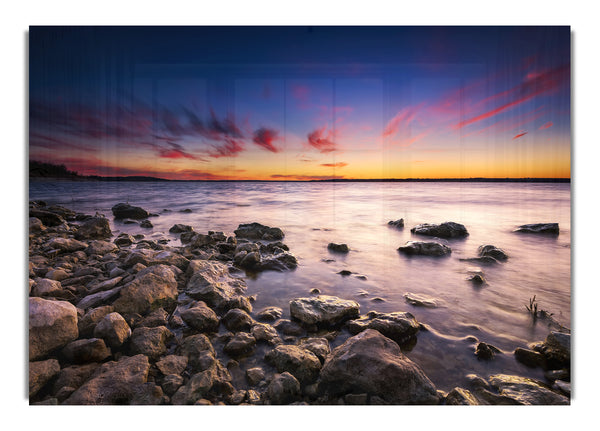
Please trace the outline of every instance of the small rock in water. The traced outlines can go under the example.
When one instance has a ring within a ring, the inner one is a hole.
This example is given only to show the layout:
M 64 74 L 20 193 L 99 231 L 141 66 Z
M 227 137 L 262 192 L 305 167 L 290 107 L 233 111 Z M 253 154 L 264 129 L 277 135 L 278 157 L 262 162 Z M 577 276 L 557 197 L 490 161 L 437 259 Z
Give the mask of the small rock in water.
M 468 278 L 468 281 L 470 281 L 475 284 L 480 285 L 488 284 L 484 277 L 480 274 L 475 274 Z
M 400 219 L 393 221 L 389 221 L 388 224 L 389 225 L 399 228 L 403 228 L 404 226 L 404 219 L 400 218 L 402 219 Z
M 446 222 L 441 224 L 429 224 L 427 223 L 418 225 L 411 229 L 411 233 L 423 235 L 432 236 L 443 238 L 461 238 L 469 235 L 464 225 L 453 222 Z
M 478 248 L 478 253 L 480 257 L 489 256 L 499 261 L 505 261 L 508 259 L 508 255 L 502 250 L 492 245 L 483 245 Z
M 313 294 L 317 294 L 317 295 L 321 293 L 321 292 L 318 288 L 314 288 L 310 290 L 310 293 Z
M 327 247 L 329 250 L 334 252 L 341 253 L 348 253 L 349 251 L 347 244 L 343 244 L 329 243 Z
M 124 203 L 119 203 L 111 208 L 113 214 L 116 219 L 144 219 L 148 217 L 149 213 L 141 207 L 137 207 Z
M 405 300 L 410 304 L 416 306 L 420 306 L 430 308 L 436 308 L 438 305 L 437 301 L 434 299 L 423 295 L 415 294 L 408 292 L 404 295 Z
M 477 346 L 475 351 L 475 355 L 480 359 L 489 360 L 494 357 L 496 353 L 502 353 L 499 349 L 489 344 L 482 342 L 480 342 Z
M 342 276 L 348 276 L 352 274 L 352 272 L 348 270 L 343 270 L 336 273 Z
M 148 220 L 144 220 L 140 223 L 140 227 L 145 228 L 153 228 L 153 224 Z
M 436 256 L 446 256 L 451 254 L 451 248 L 445 245 L 435 242 L 408 241 L 405 245 L 398 248 L 398 251 L 408 255 L 413 255 Z
M 554 234 L 559 235 L 559 223 L 537 223 L 535 224 L 528 224 L 519 226 L 514 232 L 525 233 L 541 233 Z

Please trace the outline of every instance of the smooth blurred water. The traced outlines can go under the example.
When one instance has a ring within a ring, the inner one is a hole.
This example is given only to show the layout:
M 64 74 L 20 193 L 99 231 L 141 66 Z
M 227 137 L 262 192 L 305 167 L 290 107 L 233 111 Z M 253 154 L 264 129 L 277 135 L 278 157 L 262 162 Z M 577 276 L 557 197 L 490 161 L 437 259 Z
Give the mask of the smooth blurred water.
M 84 213 L 103 213 L 111 220 L 113 232 L 142 233 L 151 238 L 168 237 L 173 245 L 179 245 L 178 236 L 169 234 L 168 229 L 175 223 L 190 224 L 197 232 L 222 231 L 231 235 L 240 223 L 256 222 L 281 228 L 285 234 L 284 241 L 299 261 L 299 267 L 290 273 L 265 272 L 248 281 L 248 294 L 257 294 L 255 310 L 273 304 L 284 309 L 284 317 L 289 317 L 289 299 L 307 295 L 316 286 L 322 293 L 358 301 L 363 314 L 371 310 L 384 312 L 409 311 L 432 331 L 419 333 L 417 345 L 406 354 L 421 366 L 439 389 L 448 390 L 463 383 L 465 374 L 476 373 L 485 376 L 499 372 L 541 378 L 541 370 L 528 368 L 513 360 L 514 349 L 545 338 L 549 328 L 544 320 L 534 322 L 524 307 L 535 294 L 540 308 L 552 313 L 561 324 L 570 327 L 571 311 L 571 268 L 570 183 L 475 183 L 429 182 L 369 183 L 153 182 L 58 182 L 30 181 L 29 198 L 66 206 Z M 432 238 L 412 235 L 409 228 L 421 223 L 439 223 L 451 220 L 465 225 L 470 234 L 466 239 L 441 240 L 453 249 L 448 258 L 408 257 L 398 253 L 397 248 L 409 240 Z M 458 260 L 467 257 L 475 257 L 479 245 L 491 244 L 503 249 L 510 257 L 505 264 L 481 267 L 489 284 L 478 288 L 467 280 L 467 268 L 478 265 Z M 151 230 L 113 221 L 110 207 L 119 202 L 128 202 L 160 215 L 150 219 L 154 226 Z M 558 236 L 517 234 L 512 231 L 520 224 L 557 221 L 561 229 Z M 475 342 L 467 336 L 492 344 L 505 352 L 491 361 L 480 361 L 473 355 Z M 442 304 L 432 309 L 408 305 L 403 297 L 408 292 L 434 297 Z M 351 250 L 347 255 L 332 254 L 327 249 L 328 242 L 347 243 Z M 404 218 L 405 228 L 401 230 L 387 226 L 387 221 Z M 342 277 L 336 273 L 343 269 L 365 276 L 366 280 L 354 276 Z M 179 212 L 189 208 L 191 213 Z

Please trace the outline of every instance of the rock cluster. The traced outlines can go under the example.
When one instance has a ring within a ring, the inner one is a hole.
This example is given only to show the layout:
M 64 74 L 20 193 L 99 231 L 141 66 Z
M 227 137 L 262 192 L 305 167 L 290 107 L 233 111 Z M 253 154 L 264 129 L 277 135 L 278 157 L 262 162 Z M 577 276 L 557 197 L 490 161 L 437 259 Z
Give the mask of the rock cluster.
M 29 270 L 29 395 L 31 404 L 97 405 L 142 404 L 465 404 L 540 403 L 561 404 L 568 400 L 559 390 L 514 376 L 494 376 L 474 389 L 457 388 L 447 395 L 438 391 L 420 367 L 405 355 L 400 347 L 417 338 L 421 326 L 410 312 L 361 313 L 357 302 L 325 295 L 292 299 L 288 305 L 292 320 L 284 319 L 281 308 L 269 307 L 255 312 L 239 269 L 287 271 L 298 264 L 283 242 L 283 231 L 256 223 L 240 225 L 232 237 L 220 232 L 199 233 L 184 225 L 175 225 L 171 232 L 181 234 L 182 247 L 169 247 L 165 243 L 123 233 L 114 239 L 106 218 L 79 214 L 66 208 L 35 202 L 30 205 Z M 564 392 L 567 382 L 555 366 L 566 367 L 568 349 L 564 336 L 554 332 L 537 351 L 556 377 L 556 385 Z M 120 203 L 112 208 L 116 218 L 146 218 L 149 212 Z

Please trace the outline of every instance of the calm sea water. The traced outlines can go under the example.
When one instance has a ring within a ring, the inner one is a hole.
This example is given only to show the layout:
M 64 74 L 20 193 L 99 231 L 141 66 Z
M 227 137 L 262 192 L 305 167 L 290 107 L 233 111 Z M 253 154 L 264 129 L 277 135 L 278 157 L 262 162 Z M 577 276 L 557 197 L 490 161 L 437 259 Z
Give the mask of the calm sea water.
M 142 233 L 151 238 L 170 238 L 172 245 L 179 245 L 178 238 L 167 231 L 175 223 L 190 224 L 199 232 L 214 230 L 232 234 L 240 223 L 256 222 L 281 228 L 291 252 L 298 258 L 299 266 L 294 272 L 265 272 L 248 281 L 248 294 L 256 294 L 255 310 L 273 304 L 284 309 L 284 317 L 289 317 L 289 299 L 308 295 L 313 287 L 324 293 L 358 301 L 362 314 L 372 310 L 383 312 L 408 311 L 432 330 L 419 333 L 417 344 L 406 354 L 421 366 L 439 389 L 449 390 L 464 383 L 465 374 L 476 373 L 485 377 L 496 372 L 543 378 L 542 370 L 528 368 L 513 359 L 514 349 L 545 338 L 549 328 L 544 320 L 533 321 L 525 309 L 531 297 L 536 296 L 540 308 L 548 311 L 563 325 L 570 327 L 571 311 L 571 267 L 570 184 L 534 183 L 301 183 L 105 182 L 49 182 L 31 181 L 29 199 L 42 199 L 51 204 L 60 204 L 85 213 L 103 213 L 111 220 L 113 232 Z M 466 239 L 442 240 L 453 249 L 449 258 L 410 257 L 399 254 L 396 249 L 410 240 L 429 238 L 411 235 L 410 228 L 421 223 L 439 223 L 452 220 L 465 225 L 470 234 Z M 503 249 L 511 257 L 505 264 L 481 267 L 489 284 L 478 288 L 467 280 L 469 267 L 478 266 L 458 259 L 476 256 L 477 247 L 489 243 Z M 150 219 L 155 227 L 151 230 L 112 221 L 111 207 L 118 202 L 128 202 L 161 215 Z M 559 236 L 541 236 L 512 233 L 519 224 L 557 221 L 561 227 Z M 473 336 L 505 351 L 491 361 L 480 361 L 475 357 Z M 410 306 L 404 298 L 406 292 L 434 297 L 441 304 L 436 309 Z M 328 242 L 347 243 L 351 250 L 348 255 L 331 254 L 327 249 Z M 399 230 L 388 226 L 387 221 L 405 218 L 405 229 Z M 357 275 L 342 277 L 336 273 L 345 269 Z M 190 208 L 192 213 L 178 212 Z

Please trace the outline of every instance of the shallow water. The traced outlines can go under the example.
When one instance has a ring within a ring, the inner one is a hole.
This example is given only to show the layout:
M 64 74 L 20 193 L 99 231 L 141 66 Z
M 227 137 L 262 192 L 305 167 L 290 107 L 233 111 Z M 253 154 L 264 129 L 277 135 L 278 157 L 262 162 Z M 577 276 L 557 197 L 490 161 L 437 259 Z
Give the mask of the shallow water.
M 168 229 L 175 223 L 190 224 L 200 233 L 212 230 L 232 234 L 239 224 L 253 222 L 279 227 L 285 232 L 284 241 L 300 262 L 297 270 L 285 273 L 265 272 L 247 280 L 249 295 L 256 294 L 255 311 L 270 304 L 284 308 L 284 317 L 289 317 L 289 299 L 307 295 L 316 286 L 322 293 L 358 301 L 362 314 L 372 310 L 383 312 L 409 311 L 431 330 L 419 332 L 417 344 L 406 354 L 422 367 L 439 389 L 448 390 L 463 383 L 465 374 L 476 373 L 486 377 L 497 372 L 542 378 L 541 370 L 528 368 L 513 360 L 514 349 L 545 338 L 549 328 L 544 320 L 533 321 L 524 307 L 535 294 L 540 308 L 549 311 L 560 324 L 571 327 L 571 264 L 570 183 L 433 183 L 427 182 L 373 183 L 149 182 L 54 182 L 30 181 L 29 199 L 42 199 L 51 204 L 60 204 L 84 213 L 102 213 L 109 217 L 114 232 L 142 233 L 151 238 L 167 237 L 172 245 L 179 245 L 178 236 L 169 234 Z M 470 234 L 466 239 L 438 240 L 452 247 L 452 256 L 443 258 L 408 257 L 397 252 L 397 248 L 410 240 L 429 240 L 433 238 L 411 235 L 410 228 L 421 223 L 439 223 L 451 220 L 465 225 Z M 119 202 L 128 202 L 160 215 L 150 219 L 155 228 L 146 229 L 113 221 L 110 207 Z M 508 262 L 495 266 L 484 266 L 458 260 L 476 256 L 479 245 L 492 244 L 504 250 L 509 256 Z M 520 224 L 557 221 L 561 229 L 558 236 L 519 234 L 512 232 Z M 476 342 L 469 335 L 505 351 L 490 362 L 477 360 L 473 353 Z M 434 297 L 439 304 L 436 309 L 410 306 L 404 298 L 406 292 Z M 467 280 L 468 269 L 475 266 L 483 270 L 488 284 L 478 288 Z M 346 256 L 327 251 L 328 242 L 347 243 L 351 250 Z M 405 229 L 390 228 L 386 222 L 404 217 Z M 355 273 L 345 278 L 336 273 L 344 268 Z

